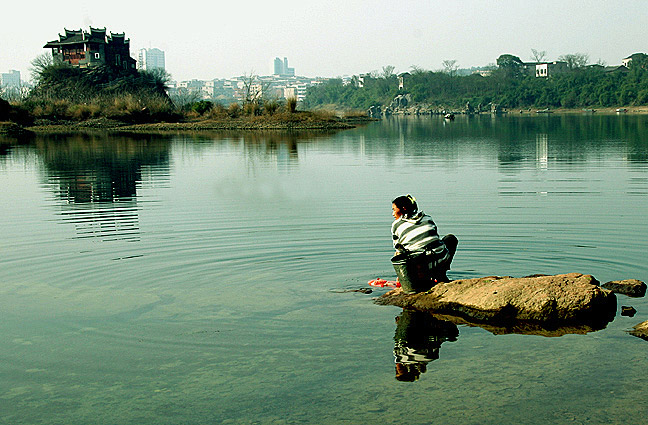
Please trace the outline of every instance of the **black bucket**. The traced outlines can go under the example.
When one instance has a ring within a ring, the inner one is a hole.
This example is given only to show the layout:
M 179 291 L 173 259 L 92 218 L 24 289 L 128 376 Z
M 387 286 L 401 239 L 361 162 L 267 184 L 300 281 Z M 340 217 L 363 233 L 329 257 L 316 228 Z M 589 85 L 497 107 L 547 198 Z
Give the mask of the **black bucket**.
M 396 272 L 399 281 L 404 292 L 409 293 L 413 293 L 424 292 L 430 289 L 433 285 L 429 269 L 429 260 L 424 253 L 417 253 L 415 254 L 399 254 L 391 258 L 393 267 Z

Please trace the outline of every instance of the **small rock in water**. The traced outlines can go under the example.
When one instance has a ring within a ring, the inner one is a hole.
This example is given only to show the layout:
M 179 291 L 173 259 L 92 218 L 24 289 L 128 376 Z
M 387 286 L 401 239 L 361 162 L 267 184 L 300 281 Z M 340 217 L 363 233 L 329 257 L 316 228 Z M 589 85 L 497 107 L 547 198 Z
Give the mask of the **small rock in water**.
M 350 289 L 332 290 L 331 292 L 339 293 L 343 293 L 356 292 L 367 294 L 370 294 L 374 291 L 370 288 L 356 288 L 354 289 Z
M 632 317 L 636 314 L 636 310 L 631 306 L 622 306 L 621 311 L 621 315 L 623 316 Z
M 629 332 L 630 334 L 646 340 L 648 340 L 648 321 L 646 321 L 634 326 L 633 330 Z
M 646 290 L 646 285 L 644 282 L 634 279 L 628 279 L 626 280 L 610 281 L 602 285 L 603 288 L 610 290 L 616 293 L 627 295 L 633 297 L 641 297 L 645 296 Z

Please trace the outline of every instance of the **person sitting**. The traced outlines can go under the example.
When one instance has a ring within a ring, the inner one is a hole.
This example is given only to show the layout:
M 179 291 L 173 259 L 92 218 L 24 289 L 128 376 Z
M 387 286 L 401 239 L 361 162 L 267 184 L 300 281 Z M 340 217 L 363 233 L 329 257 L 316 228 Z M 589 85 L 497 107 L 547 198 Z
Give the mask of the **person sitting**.
M 415 198 L 409 194 L 395 198 L 392 202 L 392 214 L 395 219 L 391 227 L 394 247 L 396 251 L 395 256 L 415 254 L 425 254 L 429 265 L 429 277 L 434 282 L 449 282 L 446 273 L 449 269 L 458 245 L 458 240 L 454 235 L 449 234 L 440 239 L 436 225 L 430 216 L 426 215 L 423 211 L 418 211 L 418 206 Z

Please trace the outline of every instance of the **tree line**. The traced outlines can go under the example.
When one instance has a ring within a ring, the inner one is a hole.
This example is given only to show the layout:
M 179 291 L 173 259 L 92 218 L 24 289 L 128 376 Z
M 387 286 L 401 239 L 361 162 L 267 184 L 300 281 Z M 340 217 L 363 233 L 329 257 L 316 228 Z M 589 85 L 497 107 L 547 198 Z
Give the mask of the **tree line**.
M 456 61 L 444 61 L 444 71 L 429 71 L 413 66 L 410 72 L 404 74 L 404 88 L 399 91 L 399 77 L 393 73 L 393 67 L 384 67 L 383 72 L 361 77 L 354 76 L 349 83 L 337 78 L 308 89 L 304 105 L 311 108 L 326 105 L 334 105 L 347 108 L 367 109 L 373 106 L 389 106 L 394 97 L 400 94 L 409 94 L 413 102 L 441 109 L 463 109 L 468 102 L 474 107 L 496 104 L 506 108 L 584 108 L 641 105 L 648 105 L 648 54 L 633 54 L 627 68 L 621 67 L 612 71 L 600 64 L 586 65 L 587 56 L 580 54 L 565 55 L 558 58 L 564 63 L 564 70 L 545 77 L 535 77 L 535 66 L 529 72 L 529 66 L 513 55 L 501 55 L 488 75 L 474 74 L 465 76 L 456 74 Z M 538 63 L 544 58 L 543 52 L 534 52 Z

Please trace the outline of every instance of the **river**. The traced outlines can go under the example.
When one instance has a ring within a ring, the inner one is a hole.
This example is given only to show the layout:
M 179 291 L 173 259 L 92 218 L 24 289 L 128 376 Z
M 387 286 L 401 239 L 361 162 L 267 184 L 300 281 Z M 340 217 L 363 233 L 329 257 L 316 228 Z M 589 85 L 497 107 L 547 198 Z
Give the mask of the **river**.
M 455 233 L 460 242 L 449 278 L 578 272 L 592 274 L 601 282 L 630 278 L 648 281 L 648 117 L 631 115 L 573 115 L 457 117 L 453 122 L 437 117 L 397 117 L 336 133 L 213 133 L 146 136 L 112 136 L 100 133 L 38 137 L 26 143 L 0 142 L 0 424 L 361 424 L 642 423 L 648 415 L 648 343 L 625 332 L 648 317 L 647 300 L 618 295 L 618 306 L 631 305 L 639 312 L 633 317 L 618 316 L 602 331 L 553 337 L 492 333 L 479 327 L 439 323 L 372 302 L 384 289 L 368 294 L 343 290 L 363 288 L 375 277 L 396 278 L 390 262 L 391 199 L 411 192 L 443 233 Z M 394 357 L 409 345 L 421 348 L 415 382 L 397 381 Z

